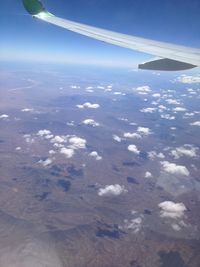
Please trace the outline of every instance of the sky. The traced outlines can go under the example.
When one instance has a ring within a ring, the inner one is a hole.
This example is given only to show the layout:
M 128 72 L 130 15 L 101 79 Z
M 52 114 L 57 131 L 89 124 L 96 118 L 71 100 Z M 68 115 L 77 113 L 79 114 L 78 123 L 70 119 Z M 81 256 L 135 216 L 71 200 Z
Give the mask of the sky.
M 157 0 L 69 0 L 42 0 L 43 3 L 50 12 L 57 16 L 94 26 L 132 35 L 194 47 L 199 47 L 200 39 L 200 35 L 199 31 L 200 27 L 200 0 L 167 0 L 163 1 Z M 24 9 L 21 0 L 1 0 L 0 20 L 0 31 L 1 35 L 0 48 L 0 60 L 8 60 L 53 62 L 60 63 L 67 62 L 72 63 L 121 66 L 132 66 L 136 65 L 140 62 L 153 58 L 152 56 L 107 44 L 91 39 L 32 18 Z

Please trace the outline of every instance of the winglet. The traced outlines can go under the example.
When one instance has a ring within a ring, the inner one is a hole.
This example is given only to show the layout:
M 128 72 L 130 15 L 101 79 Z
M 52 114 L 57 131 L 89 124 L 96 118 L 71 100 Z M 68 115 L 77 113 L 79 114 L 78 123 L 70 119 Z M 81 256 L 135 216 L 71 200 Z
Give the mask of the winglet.
M 29 13 L 32 15 L 37 15 L 42 12 L 47 12 L 42 3 L 38 0 L 23 0 L 23 4 L 25 8 L 28 12 Z

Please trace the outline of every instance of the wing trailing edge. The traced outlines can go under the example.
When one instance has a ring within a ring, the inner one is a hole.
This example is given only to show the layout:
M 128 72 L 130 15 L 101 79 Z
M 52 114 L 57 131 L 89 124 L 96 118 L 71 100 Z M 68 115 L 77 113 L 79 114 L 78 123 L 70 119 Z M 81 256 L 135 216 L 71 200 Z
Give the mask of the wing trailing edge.
M 142 52 L 156 56 L 160 58 L 156 60 L 150 61 L 139 65 L 139 69 L 156 70 L 162 70 L 173 71 L 190 69 L 195 67 L 200 66 L 200 48 L 192 48 L 174 44 L 156 41 L 139 37 L 132 36 L 111 31 L 79 23 L 65 19 L 60 18 L 55 16 L 47 11 L 39 0 L 23 0 L 24 7 L 32 16 L 47 22 L 66 29 L 89 37 L 95 39 L 122 47 Z
M 166 58 L 161 58 L 163 59 L 159 59 L 150 61 L 140 64 L 139 65 L 138 67 L 139 69 L 150 70 L 172 71 L 183 70 L 191 69 L 197 67 L 197 66 L 191 64 L 170 59 Z

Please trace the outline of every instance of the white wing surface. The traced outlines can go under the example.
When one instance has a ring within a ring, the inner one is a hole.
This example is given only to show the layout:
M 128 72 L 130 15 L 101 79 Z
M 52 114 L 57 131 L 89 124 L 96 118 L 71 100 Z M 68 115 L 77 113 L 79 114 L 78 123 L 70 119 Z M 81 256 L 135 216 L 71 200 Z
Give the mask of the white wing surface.
M 37 18 L 47 22 L 66 29 L 101 41 L 123 47 L 153 55 L 160 58 L 139 65 L 139 68 L 143 69 L 162 70 L 181 70 L 188 69 L 200 66 L 200 48 L 192 48 L 174 44 L 156 41 L 148 39 L 132 36 L 111 31 L 99 28 L 86 25 L 81 23 L 73 22 L 73 21 L 57 17 L 52 14 L 48 12 L 44 9 L 38 13 L 32 15 Z M 34 2 L 40 3 L 40 1 L 36 0 L 32 0 Z M 31 0 L 24 0 L 29 3 Z

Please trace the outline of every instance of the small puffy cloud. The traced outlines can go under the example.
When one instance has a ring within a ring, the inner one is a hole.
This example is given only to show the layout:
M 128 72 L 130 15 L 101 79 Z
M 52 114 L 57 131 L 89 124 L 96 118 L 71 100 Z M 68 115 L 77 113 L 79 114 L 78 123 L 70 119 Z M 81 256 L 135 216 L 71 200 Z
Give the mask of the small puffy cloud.
M 180 103 L 181 102 L 175 99 L 167 99 L 165 100 L 168 104 L 173 105 L 179 105 Z
M 183 115 L 185 115 L 185 117 L 192 117 L 196 114 L 193 112 L 187 112 Z
M 96 109 L 100 107 L 100 105 L 98 104 L 93 104 L 89 102 L 87 102 L 81 105 L 77 105 L 77 107 L 81 109 L 85 108 L 92 109 Z
M 151 172 L 147 171 L 145 174 L 145 178 L 152 178 L 153 177 Z
M 102 159 L 101 155 L 100 157 L 98 153 L 99 152 L 93 151 L 88 155 L 92 157 L 93 157 L 97 160 L 101 160 Z
M 80 89 L 80 86 L 74 85 L 69 86 L 73 89 Z
M 186 144 L 184 145 L 173 150 L 172 150 L 170 154 L 176 159 L 180 158 L 182 156 L 193 157 L 197 157 L 197 154 L 198 148 L 188 144 Z
M 162 96 L 161 95 L 160 93 L 155 93 L 151 95 L 153 96 L 152 97 L 158 98 Z
M 43 129 L 45 130 L 39 130 L 37 134 L 37 135 L 42 137 L 47 135 L 51 135 L 51 131 L 49 130 Z
M 146 94 L 150 92 L 151 92 L 151 88 L 148 86 L 139 86 L 141 87 L 134 88 L 134 91 L 138 92 L 140 94 Z
M 87 91 L 89 88 L 89 90 L 94 88 L 92 87 L 94 86 L 90 86 L 86 87 Z
M 156 151 L 151 151 L 147 153 L 149 154 L 148 155 L 149 159 L 153 160 L 153 159 L 157 158 L 164 159 L 165 157 L 165 155 L 161 152 L 157 153 Z
M 97 86 L 97 90 L 98 89 L 104 90 L 106 88 L 103 86 Z
M 51 138 L 51 143 L 65 143 L 67 141 L 67 137 L 63 136 L 57 136 L 59 135 L 55 136 L 52 140 Z
M 145 127 L 138 127 L 137 130 L 137 132 L 143 135 L 147 135 L 151 134 L 151 130 L 149 128 Z
M 192 126 L 200 126 L 200 121 L 196 121 L 192 123 L 189 124 Z
M 159 112 L 163 111 L 167 109 L 167 107 L 163 105 L 159 105 L 158 108 L 159 108 Z
M 172 110 L 175 112 L 183 112 L 187 111 L 187 109 L 182 107 L 177 107 Z
M 188 170 L 185 166 L 174 164 L 176 163 L 171 163 L 167 161 L 162 161 L 161 163 L 163 171 L 167 172 L 167 173 L 179 175 L 190 176 L 188 175 L 190 174 Z
M 182 75 L 177 78 L 176 81 L 187 84 L 200 83 L 200 74 L 195 76 L 189 75 Z
M 124 224 L 123 228 L 128 230 L 132 230 L 134 232 L 132 233 L 137 233 L 141 230 L 142 226 L 142 217 L 138 217 L 130 220 L 124 220 Z
M 175 120 L 175 116 L 171 116 L 170 114 L 161 114 L 161 118 L 163 119 L 170 120 Z
M 57 153 L 53 150 L 49 150 L 49 154 L 52 155 L 56 154 Z
M 118 119 L 118 120 L 126 122 L 128 122 L 128 119 L 126 118 L 121 117 L 119 118 Z
M 0 119 L 5 119 L 9 118 L 9 115 L 5 114 L 1 114 L 3 115 L 0 115 Z
M 133 152 L 133 153 L 138 155 L 140 152 L 140 150 L 138 150 L 137 146 L 133 144 L 132 144 L 128 146 L 128 150 L 131 152 Z
M 47 160 L 39 160 L 41 161 L 37 162 L 41 164 L 45 167 L 49 165 L 52 164 L 53 160 L 49 158 L 45 159 Z
M 133 138 L 139 139 L 143 137 L 139 134 L 137 133 L 133 133 L 127 132 L 125 133 L 124 134 L 125 139 L 126 138 L 130 138 L 135 139 Z
M 164 201 L 158 205 L 161 210 L 160 213 L 160 217 L 165 218 L 179 219 L 183 217 L 184 217 L 184 213 L 187 209 L 183 203 L 175 203 L 171 201 Z
M 113 139 L 117 142 L 121 142 L 122 140 L 123 139 L 116 135 L 113 135 Z
M 15 149 L 16 151 L 20 151 L 21 149 L 21 147 L 16 147 Z
M 96 120 L 90 119 L 85 119 L 82 123 L 86 125 L 89 125 L 95 127 L 101 125 L 95 121 Z
M 24 137 L 26 142 L 31 144 L 35 142 L 34 138 L 31 138 L 33 137 L 29 134 L 25 134 Z
M 74 121 L 69 122 L 65 123 L 69 126 L 74 126 L 75 125 Z
M 172 223 L 172 225 L 171 225 L 173 230 L 178 231 L 182 230 L 181 229 L 181 226 L 180 225 L 176 223 Z
M 115 92 L 112 94 L 117 95 L 125 95 L 125 93 L 119 92 Z
M 144 108 L 140 110 L 142 113 L 154 113 L 157 109 L 158 108 L 147 107 L 149 108 Z
M 79 137 L 74 136 L 70 138 L 69 137 L 70 148 L 75 149 L 85 149 L 86 147 L 86 143 L 88 142 L 84 139 Z
M 34 110 L 29 108 L 25 108 L 20 111 L 25 112 L 32 112 Z
M 73 157 L 74 153 L 74 150 L 71 148 L 66 148 L 64 147 L 60 149 L 60 153 L 63 154 L 68 158 L 69 158 Z
M 93 93 L 94 91 L 91 87 L 91 90 L 89 86 L 87 89 L 86 87 L 86 92 Z
M 98 195 L 101 196 L 117 196 L 127 192 L 127 191 L 124 186 L 118 185 L 120 184 L 116 184 L 114 185 L 107 185 L 103 188 L 100 188 L 98 192 Z
M 60 148 L 64 147 L 64 145 L 59 143 L 55 143 L 52 145 L 56 148 Z

